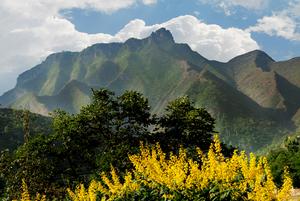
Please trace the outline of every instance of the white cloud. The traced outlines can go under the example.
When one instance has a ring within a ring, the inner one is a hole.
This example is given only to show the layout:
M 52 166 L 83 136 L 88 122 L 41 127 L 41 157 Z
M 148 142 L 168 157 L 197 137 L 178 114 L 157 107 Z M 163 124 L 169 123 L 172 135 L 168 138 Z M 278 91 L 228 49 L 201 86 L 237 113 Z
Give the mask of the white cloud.
M 288 16 L 284 15 L 274 15 L 270 16 L 265 16 L 261 19 L 259 19 L 256 25 L 248 28 L 247 31 L 252 32 L 262 32 L 267 34 L 271 36 L 277 36 L 282 37 L 289 40 L 296 40 L 300 39 L 298 33 L 296 33 L 296 23 L 293 19 Z
M 187 15 L 174 18 L 164 23 L 150 26 L 146 26 L 144 21 L 140 20 L 133 20 L 122 29 L 115 37 L 122 41 L 130 37 L 143 38 L 147 36 L 152 32 L 162 27 L 164 27 L 171 31 L 176 42 L 189 44 L 191 48 L 207 58 L 222 61 L 227 61 L 236 56 L 255 49 L 259 49 L 259 47 L 248 32 L 235 28 L 224 29 L 218 25 L 213 24 L 211 25 L 203 23 L 193 16 Z
M 268 4 L 269 1 L 267 0 L 229 0 L 224 2 L 228 2 L 229 5 L 236 6 L 240 6 L 244 7 L 248 9 L 254 9 L 256 10 L 265 8 Z
M 63 9 L 80 8 L 84 9 L 88 8 L 105 12 L 112 12 L 116 11 L 120 9 L 126 8 L 131 6 L 137 2 L 137 0 L 113 0 L 109 1 L 105 0 L 67 0 L 69 1 L 63 0 L 38 0 L 40 1 L 32 0 L 25 0 L 21 1 L 17 0 L 1 0 L 1 8 L 6 8 L 9 12 L 18 13 L 25 15 L 32 14 L 29 12 L 34 12 L 35 15 L 36 11 L 38 15 L 48 15 L 49 13 L 56 14 L 59 10 Z
M 178 17 L 164 23 L 148 26 L 141 20 L 134 20 L 130 22 L 121 30 L 115 35 L 111 35 L 102 33 L 96 34 L 89 34 L 77 31 L 74 26 L 70 21 L 59 14 L 60 9 L 77 8 L 89 8 L 96 9 L 103 12 L 111 12 L 140 3 L 146 4 L 155 3 L 153 0 L 118 0 L 113 1 L 99 0 L 74 0 L 70 1 L 58 0 L 25 0 L 21 1 L 17 0 L 2 0 L 0 6 L 0 50 L 1 54 L 0 61 L 0 93 L 14 86 L 17 75 L 37 64 L 48 55 L 52 53 L 66 50 L 75 51 L 79 51 L 92 44 L 99 42 L 117 42 L 124 41 L 131 37 L 142 38 L 161 27 L 165 27 L 172 32 L 176 41 L 181 42 L 188 43 L 193 49 L 209 59 L 214 59 L 225 61 L 239 54 L 255 49 L 259 48 L 256 42 L 252 39 L 250 34 L 240 29 L 233 28 L 225 29 L 217 25 L 209 25 L 202 22 L 192 16 L 184 16 Z
M 157 2 L 157 0 L 143 0 L 143 3 L 146 5 L 150 5 L 158 3 Z
M 294 19 L 298 19 L 299 21 L 300 13 L 300 0 L 287 0 L 287 6 L 282 9 L 281 11 L 277 12 L 277 14 L 280 13 L 281 15 L 285 15 L 289 16 Z
M 214 6 L 218 7 L 222 9 L 226 15 L 231 15 L 232 13 L 232 9 L 238 6 L 243 7 L 250 10 L 260 10 L 266 8 L 269 3 L 269 0 L 201 0 L 199 1 L 206 4 L 210 4 Z
M 300 41 L 299 25 L 300 13 L 300 0 L 290 0 L 292 1 L 288 1 L 288 6 L 282 10 L 275 12 L 270 16 L 265 16 L 258 20 L 256 24 L 257 25 L 252 26 L 247 29 L 247 31 L 252 32 L 261 32 L 267 34 L 271 36 L 276 36 L 284 38 L 288 40 L 295 40 Z
M 0 93 L 12 87 L 15 84 L 16 76 L 39 62 L 49 54 L 58 51 L 67 50 L 78 51 L 87 46 L 99 41 L 105 42 L 109 42 L 112 36 L 105 34 L 88 34 L 77 31 L 72 23 L 59 14 L 60 10 L 65 9 L 77 8 L 86 9 L 93 9 L 102 12 L 109 13 L 114 12 L 120 9 L 124 9 L 139 3 L 147 5 L 156 1 L 142 0 L 113 0 L 109 1 L 105 0 L 32 0 L 1 0 L 0 7 L 0 50 L 1 54 L 0 61 Z

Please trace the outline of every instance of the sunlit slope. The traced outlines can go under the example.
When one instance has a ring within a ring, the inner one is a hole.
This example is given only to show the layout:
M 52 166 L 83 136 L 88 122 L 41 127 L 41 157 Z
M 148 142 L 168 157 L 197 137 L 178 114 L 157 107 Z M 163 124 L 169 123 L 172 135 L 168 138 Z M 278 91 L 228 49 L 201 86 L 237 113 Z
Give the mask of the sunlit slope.
M 20 75 L 16 87 L 0 97 L 0 102 L 5 106 L 11 106 L 15 108 L 28 108 L 33 111 L 43 114 L 47 114 L 55 109 L 60 108 L 73 113 L 78 112 L 82 106 L 90 101 L 91 88 L 98 88 L 105 87 L 114 91 L 118 94 L 126 90 L 136 90 L 144 94 L 149 100 L 152 107 L 152 112 L 160 114 L 168 101 L 183 95 L 189 95 L 196 104 L 207 108 L 217 120 L 217 127 L 225 141 L 249 150 L 255 150 L 265 145 L 287 133 L 294 130 L 299 125 L 300 87 L 300 71 L 299 58 L 284 62 L 276 62 L 264 52 L 256 50 L 234 58 L 226 63 L 208 60 L 192 50 L 188 45 L 175 43 L 171 33 L 165 29 L 160 29 L 144 39 L 130 39 L 123 43 L 96 44 L 80 52 L 63 52 L 50 55 L 45 61 Z

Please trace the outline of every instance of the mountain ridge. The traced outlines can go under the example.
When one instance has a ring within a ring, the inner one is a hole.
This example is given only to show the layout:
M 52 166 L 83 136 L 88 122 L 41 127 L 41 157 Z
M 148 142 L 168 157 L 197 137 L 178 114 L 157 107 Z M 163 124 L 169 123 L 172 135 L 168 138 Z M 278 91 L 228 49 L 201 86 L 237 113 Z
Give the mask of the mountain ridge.
M 255 150 L 267 144 L 269 140 L 274 140 L 294 130 L 298 127 L 300 95 L 296 95 L 300 89 L 300 58 L 277 62 L 264 52 L 259 50 L 255 50 L 236 57 L 225 63 L 207 59 L 191 49 L 188 45 L 175 43 L 174 39 L 170 31 L 162 28 L 143 39 L 129 39 L 123 43 L 94 44 L 80 52 L 63 52 L 50 55 L 42 63 L 23 73 L 19 76 L 15 88 L 3 94 L 0 98 L 0 103 L 5 106 L 22 107 L 29 105 L 31 110 L 35 112 L 45 114 L 59 107 L 73 113 L 79 112 L 80 106 L 89 103 L 90 88 L 99 88 L 104 87 L 114 91 L 119 94 L 126 90 L 136 90 L 142 93 L 148 98 L 152 108 L 152 112 L 161 113 L 167 102 L 179 96 L 186 95 L 190 96 L 197 106 L 206 107 L 219 122 L 217 126 L 226 142 L 236 145 L 249 150 Z M 236 139 L 236 130 L 243 130 L 241 136 L 248 140 Z M 233 124 L 232 128 L 228 128 L 225 124 Z M 272 135 L 275 129 L 281 130 Z M 256 133 L 251 134 L 251 130 Z

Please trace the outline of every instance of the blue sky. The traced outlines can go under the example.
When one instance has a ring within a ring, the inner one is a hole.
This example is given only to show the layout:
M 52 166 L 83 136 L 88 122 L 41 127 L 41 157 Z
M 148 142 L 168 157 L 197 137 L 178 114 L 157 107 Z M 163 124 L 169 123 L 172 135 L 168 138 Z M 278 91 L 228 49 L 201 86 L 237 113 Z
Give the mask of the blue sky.
M 146 37 L 154 31 L 164 26 L 171 31 L 176 42 L 187 43 L 196 51 L 207 58 L 226 62 L 236 56 L 255 49 L 260 49 L 266 52 L 276 60 L 286 60 L 300 55 L 300 0 L 195 0 L 71 0 L 0 0 L 0 53 L 0 93 L 6 91 L 14 86 L 18 75 L 41 62 L 51 53 L 63 51 L 79 51 L 95 43 L 124 42 L 130 37 L 141 38 Z
M 199 0 L 164 0 L 159 1 L 155 4 L 151 5 L 137 5 L 112 13 L 105 13 L 93 10 L 73 9 L 62 11 L 62 15 L 65 11 L 66 15 L 79 31 L 90 33 L 108 33 L 113 35 L 117 33 L 130 21 L 136 19 L 142 19 L 147 25 L 158 24 L 165 22 L 173 18 L 184 15 L 192 15 L 196 17 L 200 20 L 208 24 L 217 24 L 224 28 L 237 27 L 235 28 L 245 29 L 256 24 L 258 20 L 266 16 L 272 16 L 273 13 L 281 12 L 289 7 L 289 2 L 285 0 L 267 1 L 267 5 L 263 5 L 263 7 L 254 8 L 250 8 L 240 5 L 228 7 L 230 14 L 226 13 L 223 8 L 217 5 L 217 1 L 213 3 L 209 3 Z M 300 56 L 300 42 L 297 40 L 292 40 L 279 36 L 271 36 L 268 34 L 261 32 L 253 32 L 251 36 L 258 44 L 260 48 L 265 51 L 276 60 L 285 60 L 293 57 Z

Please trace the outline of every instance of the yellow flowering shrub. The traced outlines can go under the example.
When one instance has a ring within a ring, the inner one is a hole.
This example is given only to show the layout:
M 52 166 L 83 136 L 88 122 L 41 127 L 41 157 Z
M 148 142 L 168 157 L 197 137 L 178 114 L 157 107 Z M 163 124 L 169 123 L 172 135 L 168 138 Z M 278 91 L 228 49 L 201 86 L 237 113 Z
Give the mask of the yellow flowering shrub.
M 21 197 L 20 201 L 46 201 L 46 196 L 44 195 L 41 196 L 40 194 L 36 194 L 35 198 L 32 199 L 32 198 L 28 190 L 28 187 L 24 179 L 22 179 L 22 190 Z M 12 201 L 16 201 L 18 200 L 14 200 Z
M 133 163 L 134 169 L 126 174 L 124 178 L 121 182 L 114 168 L 112 168 L 110 177 L 102 173 L 101 182 L 92 181 L 87 191 L 83 185 L 79 185 L 74 193 L 68 188 L 68 193 L 71 199 L 75 201 L 92 201 L 97 200 L 97 194 L 100 200 L 137 200 L 141 199 L 154 200 L 237 200 L 269 201 L 274 200 L 283 201 L 289 199 L 292 186 L 292 181 L 288 175 L 288 170 L 285 171 L 283 184 L 281 188 L 277 188 L 273 181 L 269 166 L 265 157 L 258 158 L 252 153 L 249 157 L 243 152 L 239 153 L 235 151 L 231 158 L 226 158 L 221 152 L 221 145 L 217 135 L 207 154 L 203 154 L 200 149 L 197 150 L 199 159 L 198 162 L 189 158 L 185 149 L 180 149 L 178 156 L 171 153 L 168 155 L 162 151 L 158 144 L 154 147 L 140 146 L 140 154 L 129 156 L 130 161 Z

